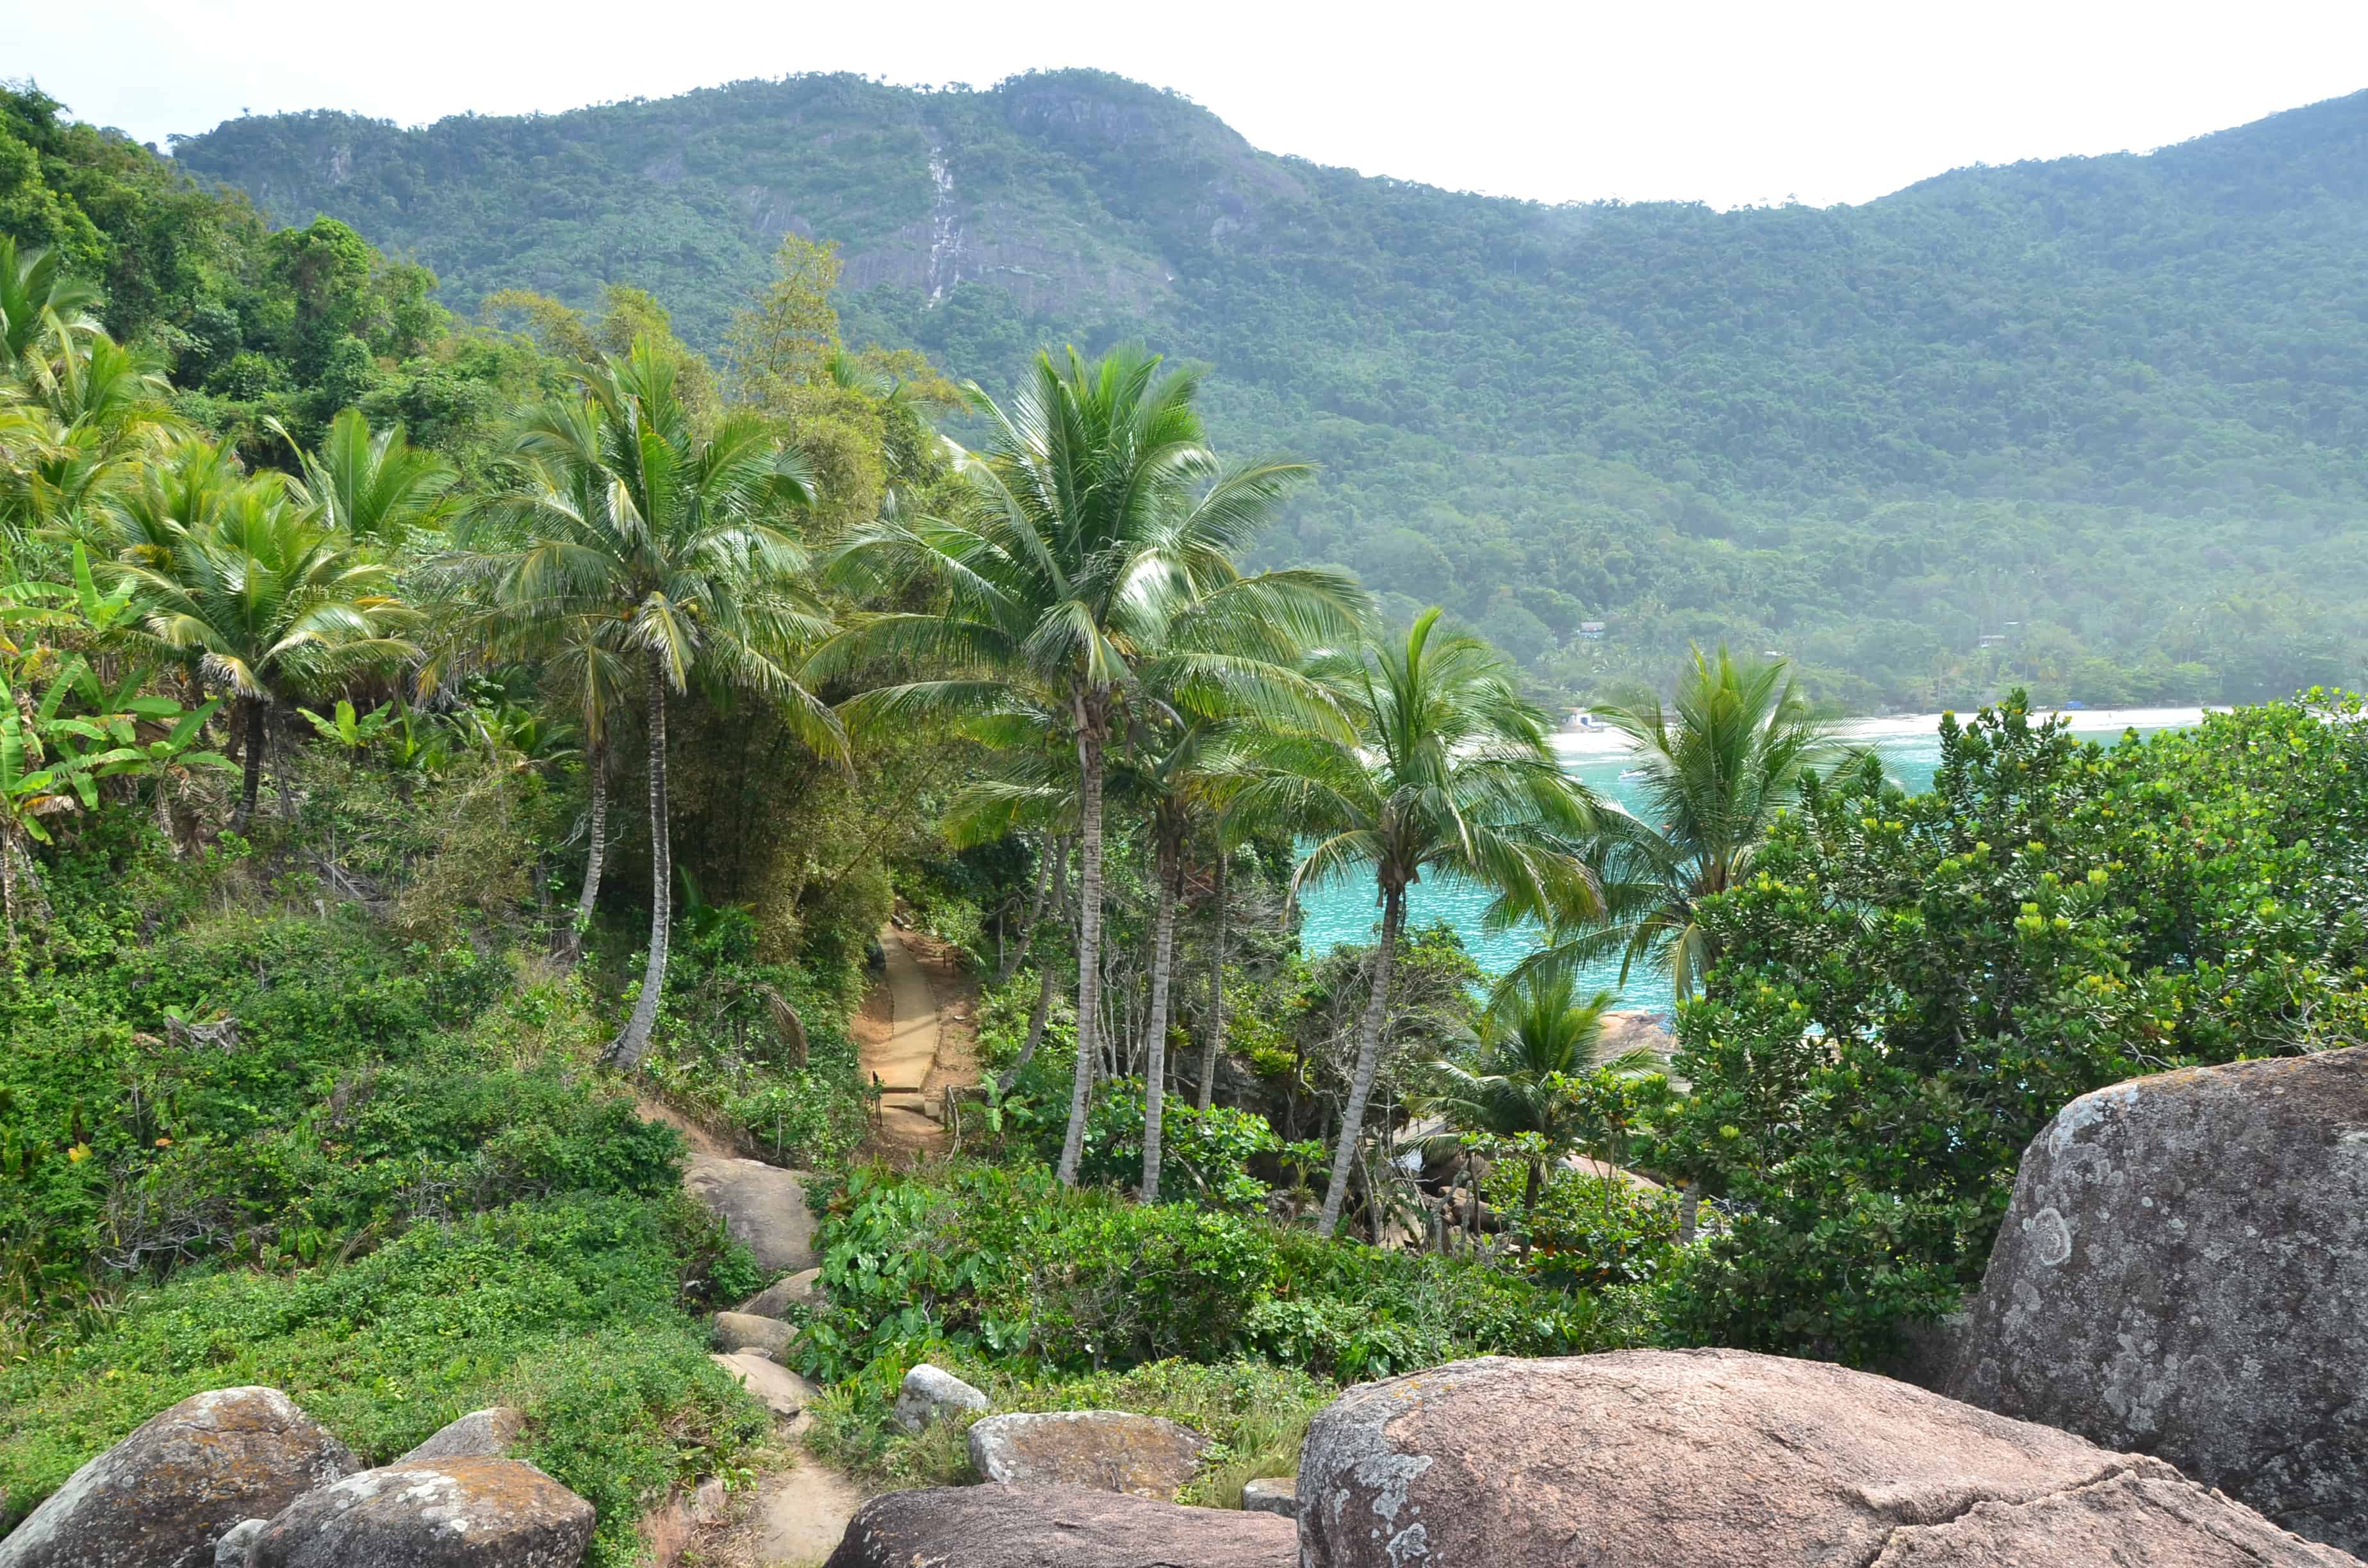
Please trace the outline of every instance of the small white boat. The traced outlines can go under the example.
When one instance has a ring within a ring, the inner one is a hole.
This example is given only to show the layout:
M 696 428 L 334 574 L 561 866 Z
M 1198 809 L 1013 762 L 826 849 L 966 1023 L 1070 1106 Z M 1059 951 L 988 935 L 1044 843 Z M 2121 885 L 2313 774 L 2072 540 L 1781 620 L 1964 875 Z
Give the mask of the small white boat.
M 1639 781 L 1648 778 L 1650 775 L 1647 769 L 1641 767 L 1632 767 L 1622 772 L 1618 777 L 1618 781 L 1623 783 Z

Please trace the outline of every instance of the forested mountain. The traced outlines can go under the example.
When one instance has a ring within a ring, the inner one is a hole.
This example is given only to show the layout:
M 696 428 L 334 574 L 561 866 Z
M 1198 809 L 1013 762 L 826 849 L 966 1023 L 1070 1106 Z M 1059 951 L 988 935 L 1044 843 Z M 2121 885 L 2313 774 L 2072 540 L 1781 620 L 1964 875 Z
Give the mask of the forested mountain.
M 848 261 L 840 304 L 856 336 L 924 347 L 952 371 L 1001 390 L 1035 343 L 1066 335 L 1089 350 L 1127 335 L 1213 366 L 1212 420 L 1235 449 L 1288 449 L 1326 467 L 1272 552 L 1354 566 L 1400 609 L 1441 599 L 1564 690 L 1651 668 L 1691 637 L 1786 650 L 1825 693 L 1856 707 L 1972 701 L 2009 678 L 2089 702 L 2245 698 L 2358 675 L 2368 623 L 2356 608 L 2368 585 L 2368 92 L 2155 153 L 1955 171 L 1859 208 L 1716 210 L 1679 203 L 1542 206 L 1363 176 L 1258 151 L 1190 101 L 1099 73 L 1058 73 L 938 93 L 814 75 L 527 119 L 461 117 L 415 131 L 334 113 L 236 119 L 176 148 L 186 168 L 243 187 L 279 223 L 328 213 L 435 270 L 452 306 L 514 286 L 586 302 L 604 281 L 651 289 L 693 342 L 720 347 L 729 316 L 762 285 L 785 232 L 837 241 Z

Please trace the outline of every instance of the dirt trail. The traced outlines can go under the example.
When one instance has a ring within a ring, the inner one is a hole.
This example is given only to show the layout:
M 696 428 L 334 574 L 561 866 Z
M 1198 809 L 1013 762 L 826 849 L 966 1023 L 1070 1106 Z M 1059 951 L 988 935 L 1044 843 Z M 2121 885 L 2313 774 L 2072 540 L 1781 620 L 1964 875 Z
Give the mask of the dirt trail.
M 740 1151 L 729 1146 L 721 1137 L 692 1118 L 644 1090 L 636 1094 L 636 1113 L 643 1121 L 663 1122 L 675 1128 L 683 1134 L 692 1154 L 729 1158 L 738 1155 Z
M 863 1497 L 851 1482 L 811 1458 L 803 1458 L 792 1469 L 766 1475 L 759 1483 L 746 1536 L 750 1561 L 761 1565 L 788 1564 L 795 1568 L 824 1562 L 839 1544 Z
M 976 1072 L 972 1051 L 975 987 L 949 945 L 890 923 L 879 932 L 885 969 L 883 983 L 874 986 L 856 1024 L 860 1067 L 867 1082 L 876 1082 L 882 1092 L 870 1143 L 871 1151 L 905 1163 L 944 1152 L 951 1140 L 935 1115 L 947 1085 L 975 1083 Z
M 877 1080 L 882 1092 L 867 1151 L 908 1165 L 945 1151 L 951 1140 L 929 1111 L 940 1103 L 946 1086 L 977 1082 L 974 1053 L 976 986 L 955 949 L 923 933 L 906 931 L 891 923 L 879 932 L 885 970 L 852 1025 L 864 1081 Z M 852 1482 L 801 1450 L 787 1466 L 761 1473 L 746 1505 L 733 1509 L 734 1521 L 696 1531 L 700 1561 L 723 1568 L 808 1568 L 831 1555 L 863 1497 Z M 729 1157 L 741 1153 L 693 1119 L 646 1093 L 637 1102 L 642 1118 L 672 1125 L 683 1132 L 694 1153 Z M 806 1416 L 780 1430 L 793 1446 Z

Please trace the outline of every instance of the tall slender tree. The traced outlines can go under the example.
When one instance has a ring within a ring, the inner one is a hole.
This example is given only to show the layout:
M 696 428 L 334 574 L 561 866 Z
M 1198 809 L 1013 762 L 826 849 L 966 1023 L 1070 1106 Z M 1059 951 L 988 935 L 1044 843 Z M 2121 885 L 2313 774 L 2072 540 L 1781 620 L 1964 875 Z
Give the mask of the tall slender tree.
M 1212 846 L 1212 934 L 1209 959 L 1209 1001 L 1200 1062 L 1196 1108 L 1204 1114 L 1212 1108 L 1215 1076 L 1224 1034 L 1225 1000 L 1224 988 L 1228 929 L 1227 872 L 1234 847 L 1221 821 L 1211 825 L 1210 836 Z
M 1602 906 L 1557 924 L 1547 943 L 1505 977 L 1508 988 L 1579 971 L 1617 955 L 1622 985 L 1637 963 L 1665 966 L 1677 996 L 1690 995 L 1714 956 L 1697 913 L 1701 902 L 1731 887 L 1747 870 L 1779 811 L 1796 801 L 1804 776 L 1855 755 L 1802 698 L 1784 661 L 1739 659 L 1722 647 L 1713 656 L 1695 649 L 1668 704 L 1649 691 L 1595 711 L 1604 722 L 1629 737 L 1631 764 L 1643 770 L 1644 815 L 1606 812 L 1585 853 L 1601 872 Z
M 1396 949 L 1405 929 L 1406 891 L 1425 877 L 1482 888 L 1493 895 L 1486 918 L 1499 927 L 1525 918 L 1573 917 L 1599 907 L 1593 877 L 1570 845 L 1598 821 L 1594 802 L 1585 789 L 1565 774 L 1550 746 L 1548 720 L 1520 696 L 1514 672 L 1478 638 L 1440 631 L 1434 608 L 1418 616 L 1406 637 L 1327 664 L 1323 672 L 1358 723 L 1354 744 L 1285 740 L 1265 748 L 1229 796 L 1227 810 L 1235 824 L 1280 827 L 1314 839 L 1292 879 L 1292 892 L 1371 874 L 1381 913 L 1369 997 L 1358 1026 L 1356 1056 L 1317 1232 L 1333 1234 L 1345 1200 L 1378 1064 Z
M 726 416 L 702 433 L 677 390 L 679 358 L 645 335 L 627 353 L 585 369 L 581 395 L 549 402 L 526 416 L 514 442 L 517 481 L 464 528 L 456 569 L 479 580 L 507 624 L 522 630 L 604 614 L 618 622 L 617 646 L 641 664 L 640 693 L 648 755 L 652 865 L 650 940 L 643 978 L 629 1019 L 606 1052 L 610 1064 L 631 1071 L 647 1052 L 665 983 L 670 940 L 672 868 L 666 759 L 668 704 L 697 678 L 745 687 L 777 700 L 793 733 L 819 754 L 843 761 L 846 738 L 836 716 L 795 677 L 798 657 L 830 629 L 804 578 L 806 558 L 792 522 L 812 494 L 803 462 L 756 416 Z
M 1137 695 L 1144 664 L 1163 647 L 1192 667 L 1187 691 L 1196 705 L 1351 629 L 1361 616 L 1362 592 L 1342 574 L 1307 570 L 1242 577 L 1233 557 L 1264 526 L 1307 465 L 1276 459 L 1224 466 L 1211 451 L 1195 403 L 1201 381 L 1191 370 L 1161 375 L 1159 357 L 1125 345 L 1089 363 L 1073 349 L 1061 361 L 1041 353 L 1026 387 L 1005 407 L 969 389 L 991 432 L 985 451 L 962 462 L 973 505 L 959 517 L 883 520 L 851 536 L 833 563 L 841 582 L 882 588 L 926 579 L 941 597 L 941 608 L 877 615 L 828 643 L 812 671 L 819 679 L 878 666 L 927 675 L 864 692 L 843 708 L 853 722 L 876 723 L 1003 709 L 1015 694 L 1059 716 L 1079 756 L 1078 1053 L 1059 1177 L 1075 1182 L 1097 1049 L 1103 889 L 1105 756 Z M 1196 636 L 1178 640 L 1170 629 L 1189 608 Z

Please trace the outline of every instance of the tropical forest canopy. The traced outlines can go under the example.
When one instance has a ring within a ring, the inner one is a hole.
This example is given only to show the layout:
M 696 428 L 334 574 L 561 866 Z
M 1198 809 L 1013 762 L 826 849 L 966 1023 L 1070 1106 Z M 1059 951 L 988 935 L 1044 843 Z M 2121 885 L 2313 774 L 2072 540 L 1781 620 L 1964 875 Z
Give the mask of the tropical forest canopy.
M 1214 366 L 1210 418 L 1227 450 L 1288 450 L 1324 466 L 1264 557 L 1354 567 L 1401 620 L 1434 600 L 1484 631 L 1549 690 L 1582 694 L 1612 677 L 1665 671 L 1691 639 L 1785 651 L 1820 695 L 1858 710 L 1972 703 L 2020 680 L 2040 699 L 2109 703 L 2256 699 L 2355 674 L 2364 637 L 2359 530 L 2368 490 L 2368 271 L 2356 240 L 2368 208 L 2368 93 L 2327 102 L 2158 152 L 1955 171 L 1858 208 L 1716 210 L 1672 202 L 1546 207 L 1367 177 L 1258 151 L 1190 101 L 1102 74 L 1066 71 L 935 93 L 812 75 L 535 118 L 459 117 L 415 131 L 333 112 L 236 119 L 176 145 L 184 168 L 244 188 L 279 225 L 332 214 L 384 252 L 432 268 L 445 305 L 468 313 L 499 290 L 527 289 L 585 306 L 613 284 L 649 290 L 694 346 L 715 350 L 786 233 L 836 243 L 849 340 L 923 348 L 949 373 L 1008 389 L 1038 343 L 1073 340 L 1090 351 L 1128 337 Z

